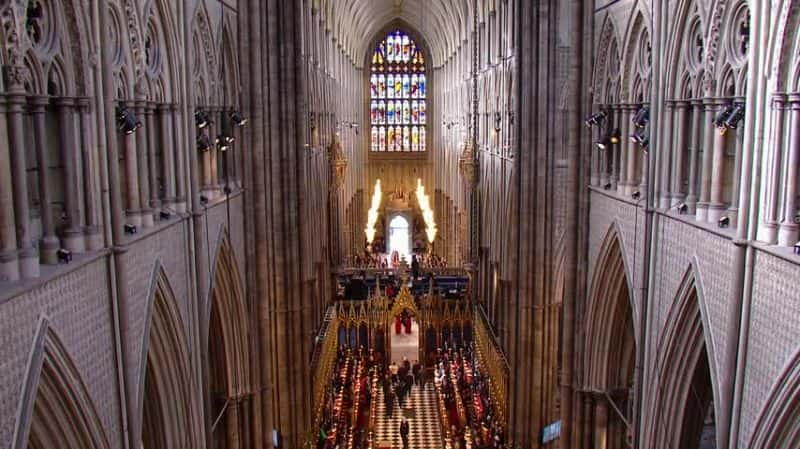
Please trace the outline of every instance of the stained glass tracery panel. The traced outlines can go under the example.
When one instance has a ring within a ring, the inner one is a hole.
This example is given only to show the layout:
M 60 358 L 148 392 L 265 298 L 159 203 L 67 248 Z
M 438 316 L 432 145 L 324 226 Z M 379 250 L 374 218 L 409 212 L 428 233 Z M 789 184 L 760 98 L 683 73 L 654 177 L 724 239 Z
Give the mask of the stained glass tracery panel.
M 427 98 L 427 76 L 425 70 L 425 56 L 414 40 L 404 31 L 398 30 L 390 33 L 376 46 L 372 58 L 370 77 L 371 151 L 376 152 L 426 152 Z

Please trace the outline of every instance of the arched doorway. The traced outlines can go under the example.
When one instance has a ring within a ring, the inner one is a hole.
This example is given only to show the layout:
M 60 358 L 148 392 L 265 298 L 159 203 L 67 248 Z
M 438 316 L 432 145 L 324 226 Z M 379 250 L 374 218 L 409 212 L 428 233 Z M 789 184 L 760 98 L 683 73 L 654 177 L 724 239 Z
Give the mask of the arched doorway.
M 388 232 L 389 239 L 389 254 L 392 255 L 396 251 L 401 259 L 405 257 L 407 261 L 410 260 L 412 231 L 409 221 L 404 215 L 397 214 L 390 220 Z
M 420 353 L 421 329 L 420 315 L 414 299 L 407 287 L 403 286 L 388 316 L 389 344 L 389 362 L 393 361 L 399 364 L 405 359 L 411 362 L 422 360 Z
M 215 262 L 214 277 L 210 305 L 209 324 L 207 336 L 208 358 L 208 419 L 210 427 L 209 434 L 214 449 L 237 449 L 248 447 L 247 440 L 246 424 L 249 418 L 249 393 L 251 381 L 248 361 L 249 355 L 248 321 L 239 274 L 227 234 L 223 233 Z
M 187 346 L 184 329 L 175 297 L 162 270 L 158 267 L 154 280 L 154 290 L 151 301 L 149 319 L 146 329 L 144 371 L 141 373 L 143 384 L 139 394 L 139 407 L 141 411 L 141 447 L 148 449 L 152 448 L 183 447 L 201 447 L 202 429 L 198 426 L 199 420 L 195 413 L 199 408 L 195 404 L 194 396 L 191 391 L 191 377 Z
M 703 321 L 700 309 L 700 295 L 696 286 L 695 273 L 689 272 L 666 320 L 667 325 L 661 337 L 662 356 L 656 360 L 654 384 L 654 398 L 648 411 L 646 424 L 644 446 L 657 449 L 666 448 L 689 449 L 715 449 L 717 445 L 713 382 L 713 367 L 710 363 L 712 348 L 706 344 Z
M 81 379 L 79 372 L 61 341 L 51 328 L 48 318 L 42 318 L 36 334 L 28 379 L 25 383 L 17 424 L 14 434 L 12 448 L 45 449 L 59 447 L 71 447 L 91 449 L 106 449 L 110 446 L 90 395 Z
M 584 418 L 591 423 L 590 432 L 583 441 L 585 447 L 605 449 L 623 449 L 629 447 L 628 442 L 632 435 L 630 430 L 633 419 L 633 408 L 632 404 L 636 355 L 636 348 L 632 301 L 620 239 L 615 229 L 607 236 L 597 263 L 585 319 L 586 329 L 584 373 L 589 388 L 596 393 L 588 399 L 593 405 L 590 415 Z

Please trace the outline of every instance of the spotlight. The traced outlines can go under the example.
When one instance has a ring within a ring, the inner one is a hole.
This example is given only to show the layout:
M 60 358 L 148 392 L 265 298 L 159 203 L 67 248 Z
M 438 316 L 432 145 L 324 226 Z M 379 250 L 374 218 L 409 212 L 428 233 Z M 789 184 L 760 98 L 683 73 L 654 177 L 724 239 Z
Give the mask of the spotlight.
M 172 216 L 173 215 L 169 212 L 167 211 L 161 211 L 160 214 L 161 219 L 163 220 L 167 220 L 171 218 Z
M 718 227 L 723 228 L 728 228 L 730 224 L 730 218 L 727 216 L 722 216 L 718 221 Z
M 235 140 L 233 136 L 221 134 L 216 138 L 216 144 L 220 151 L 224 152 L 228 150 Z
M 132 235 L 137 233 L 137 228 L 135 225 L 129 224 L 125 224 L 124 226 L 124 230 L 125 234 Z
M 495 113 L 494 124 L 494 128 L 495 132 L 499 134 L 501 130 L 502 118 L 501 114 L 498 112 Z
M 223 193 L 226 195 L 230 195 L 232 193 L 232 189 L 227 185 L 223 188 Z
M 310 128 L 312 132 L 316 130 L 316 118 L 314 112 L 309 112 L 309 118 Z
M 230 115 L 230 118 L 233 124 L 239 127 L 243 127 L 247 124 L 248 120 L 244 117 L 237 111 L 233 111 Z
M 641 196 L 641 192 L 637 190 L 638 191 L 634 191 L 631 195 L 633 200 L 639 200 Z
M 206 112 L 202 110 L 195 111 L 195 117 L 196 125 L 198 129 L 203 129 L 207 127 L 211 123 Z
M 118 130 L 126 135 L 130 135 L 143 126 L 141 121 L 124 105 L 119 105 L 117 109 L 117 126 Z
M 726 129 L 735 129 L 738 127 L 739 123 L 744 117 L 745 109 L 745 105 L 741 103 L 734 105 L 732 110 L 728 116 L 723 122 Z
M 597 125 L 598 125 L 604 121 L 607 115 L 605 111 L 601 111 L 591 115 L 585 119 L 585 123 L 587 127 L 591 127 Z
M 643 128 L 649 123 L 650 117 L 650 110 L 648 106 L 644 106 L 640 108 L 632 119 L 634 126 L 638 128 Z
M 59 263 L 63 263 L 67 264 L 71 262 L 73 257 L 72 252 L 66 249 L 58 249 L 57 252 L 57 259 Z
M 201 152 L 206 152 L 210 150 L 212 146 L 212 144 L 208 135 L 204 133 L 199 133 L 197 136 L 197 150 Z
M 610 190 L 612 188 L 612 184 L 610 183 L 608 183 L 603 186 L 604 190 Z
M 800 241 L 794 244 L 794 252 L 796 255 L 800 255 Z
M 619 129 L 614 129 L 609 131 L 603 139 L 597 142 L 598 149 L 608 149 L 611 145 L 615 145 L 619 143 L 620 139 L 620 133 Z
M 208 204 L 209 200 L 207 196 L 201 195 L 199 198 L 200 203 L 204 206 Z
M 683 215 L 687 213 L 688 209 L 688 205 L 685 203 L 680 203 L 677 207 L 679 214 Z
M 644 128 L 638 132 L 631 135 L 630 138 L 631 142 L 640 146 L 643 148 L 647 148 L 649 145 L 649 136 L 646 130 Z

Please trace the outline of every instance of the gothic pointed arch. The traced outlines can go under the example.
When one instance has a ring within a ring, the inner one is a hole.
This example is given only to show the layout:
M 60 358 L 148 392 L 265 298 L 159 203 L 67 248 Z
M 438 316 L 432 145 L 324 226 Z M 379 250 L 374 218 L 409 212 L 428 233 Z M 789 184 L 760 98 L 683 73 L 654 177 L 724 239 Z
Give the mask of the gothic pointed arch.
M 600 38 L 596 50 L 597 54 L 594 69 L 593 80 L 595 104 L 614 103 L 614 93 L 618 87 L 620 63 L 620 55 L 618 33 L 610 15 L 606 15 L 601 27 Z
M 145 448 L 177 447 L 201 447 L 202 436 L 197 413 L 199 409 L 193 390 L 192 370 L 190 365 L 188 345 L 177 300 L 162 267 L 157 263 L 151 278 L 151 289 L 148 301 L 144 338 L 139 366 L 141 370 L 139 381 L 136 408 L 140 423 L 136 437 Z
M 110 446 L 91 397 L 74 362 L 58 336 L 52 328 L 49 318 L 43 315 L 40 319 L 35 337 L 17 418 L 17 424 L 14 431 L 13 448 L 47 449 L 57 447 L 70 447 L 92 449 L 106 449 Z
M 694 261 L 686 273 L 665 322 L 664 329 L 659 339 L 653 370 L 652 381 L 654 388 L 646 415 L 644 438 L 644 446 L 656 449 L 663 448 L 700 449 L 702 440 L 713 442 L 715 448 L 720 437 L 716 433 L 715 417 L 718 413 L 718 392 L 715 388 L 717 377 L 714 361 L 714 347 L 707 325 L 704 297 L 697 265 Z
M 593 439 L 605 441 L 608 448 L 625 448 L 627 443 L 629 423 L 633 420 L 628 413 L 632 404 L 636 359 L 636 338 L 632 289 L 625 262 L 622 243 L 617 226 L 613 225 L 607 235 L 602 247 L 592 282 L 585 318 L 585 353 L 583 378 L 587 388 L 598 393 L 597 402 L 604 405 L 606 410 L 616 410 L 604 414 L 603 422 L 598 421 L 592 428 Z M 620 416 L 620 411 L 626 411 L 626 416 Z
M 751 441 L 746 447 L 750 449 L 787 449 L 800 447 L 800 351 L 798 351 L 786 366 L 782 374 L 774 385 L 760 413 Z

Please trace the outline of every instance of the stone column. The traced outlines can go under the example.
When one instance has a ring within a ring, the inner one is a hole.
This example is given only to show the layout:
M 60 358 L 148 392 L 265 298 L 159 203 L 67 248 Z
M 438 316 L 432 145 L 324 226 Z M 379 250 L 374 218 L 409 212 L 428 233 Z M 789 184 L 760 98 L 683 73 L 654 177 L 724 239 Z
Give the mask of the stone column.
M 741 191 L 741 176 L 743 152 L 743 131 L 741 131 L 742 136 L 739 136 L 740 128 L 728 131 L 734 134 L 733 144 L 734 148 L 734 157 L 733 172 L 731 178 L 731 185 L 730 204 L 727 210 L 727 215 L 730 219 L 730 227 L 737 227 L 739 204 L 739 198 Z M 739 100 L 744 102 L 744 98 Z
M 691 214 L 696 214 L 698 174 L 698 160 L 701 141 L 702 129 L 703 123 L 702 119 L 703 113 L 702 106 L 702 102 L 696 100 L 691 101 L 692 110 L 691 141 L 689 168 L 689 174 L 688 191 L 686 199 L 687 208 L 687 212 Z
M 170 107 L 174 133 L 174 140 L 172 140 L 171 151 L 173 151 L 175 163 L 175 171 L 173 174 L 175 181 L 176 211 L 184 214 L 187 210 L 187 161 L 188 151 L 197 151 L 195 142 L 189 142 L 188 148 L 186 148 L 187 143 L 184 137 L 184 129 L 187 124 L 183 121 L 181 109 L 176 104 L 172 104 Z M 195 126 L 193 122 L 188 126 Z
M 45 96 L 37 96 L 29 99 L 33 120 L 35 141 L 36 161 L 39 168 L 38 181 L 42 235 L 39 246 L 41 262 L 45 264 L 52 264 L 57 263 L 57 251 L 61 244 L 56 234 L 52 206 L 52 194 L 48 180 L 49 176 L 49 166 L 47 134 L 45 115 L 46 108 L 50 100 Z
M 660 176 L 658 176 L 658 207 L 662 209 L 668 209 L 670 206 L 670 196 L 671 178 L 674 174 L 671 165 L 671 157 L 677 150 L 673 143 L 673 130 L 674 101 L 668 100 L 665 107 L 663 144 L 656 159 L 660 163 L 660 167 L 656 168 L 660 171 Z
M 708 207 L 708 215 L 707 219 L 709 223 L 716 223 L 721 217 L 725 215 L 726 209 L 724 194 L 725 164 L 727 141 L 726 135 L 718 131 L 712 126 L 714 130 L 712 163 L 711 178 L 710 203 Z M 725 106 L 720 103 L 720 108 Z
M 798 177 L 798 164 L 800 164 L 800 94 L 792 94 L 789 96 L 790 108 L 790 139 L 787 154 L 788 158 L 786 167 L 785 188 L 783 199 L 783 215 L 778 234 L 778 244 L 782 246 L 791 246 L 798 242 L 798 226 L 795 220 L 797 211 Z
M 702 167 L 700 178 L 700 196 L 696 208 L 696 217 L 698 221 L 707 221 L 711 190 L 712 170 L 712 160 L 715 137 L 717 131 L 713 123 L 719 102 L 714 99 L 703 99 L 704 113 L 704 117 L 701 129 L 704 137 Z
M 684 168 L 685 163 L 684 158 L 688 141 L 687 110 L 690 104 L 686 101 L 677 101 L 675 104 L 675 137 L 675 144 L 673 152 L 673 175 L 671 193 L 671 208 L 683 201 L 686 195 L 684 188 L 684 179 L 685 175 Z
M 86 208 L 86 224 L 84 231 L 87 249 L 93 251 L 100 250 L 104 245 L 102 230 L 102 199 L 100 189 L 99 158 L 91 126 L 91 100 L 86 97 L 77 98 L 77 103 L 79 111 L 79 128 L 81 136 L 81 150 L 83 165 L 83 172 L 84 204 Z
M 162 158 L 161 175 L 164 186 L 164 196 L 162 205 L 166 208 L 170 208 L 176 203 L 176 179 L 174 141 L 172 130 L 172 105 L 164 104 L 160 104 L 157 108 L 161 125 L 160 140 L 160 144 L 162 148 Z
M 619 144 L 609 146 L 606 151 L 607 151 L 611 159 L 611 169 L 610 182 L 612 185 L 612 189 L 616 190 L 618 186 L 620 167 L 620 154 L 622 142 L 617 143 Z M 615 105 L 609 115 L 609 119 L 611 124 L 610 128 L 612 131 L 620 127 L 620 123 L 622 119 L 622 109 L 621 105 Z
M 617 193 L 624 195 L 630 183 L 630 177 L 628 173 L 630 155 L 633 149 L 633 145 L 630 139 L 631 130 L 633 127 L 631 121 L 631 114 L 632 110 L 631 105 L 620 105 L 621 110 L 620 115 L 620 127 L 621 133 L 620 142 L 619 181 L 617 185 Z
M 764 202 L 763 208 L 764 216 L 762 225 L 763 233 L 763 241 L 770 244 L 774 244 L 778 242 L 779 215 L 780 211 L 779 198 L 781 187 L 782 164 L 785 145 L 784 124 L 786 112 L 786 97 L 781 94 L 775 94 L 773 101 L 771 113 L 773 118 L 773 122 L 769 156 L 765 165 Z
M 24 106 L 27 102 L 24 90 L 20 80 L 20 85 L 13 85 L 9 88 L 8 101 L 8 119 L 9 145 L 11 153 L 11 164 L 13 188 L 13 201 L 16 225 L 16 240 L 18 252 L 19 273 L 22 278 L 34 278 L 39 276 L 39 257 L 38 252 L 34 247 L 30 219 L 30 211 L 26 170 L 26 159 L 25 154 L 27 150 L 25 139 L 24 124 Z
M 239 400 L 235 398 L 231 398 L 227 410 L 226 424 L 227 436 L 226 434 L 227 442 L 227 449 L 238 449 L 241 447 L 240 440 L 240 428 L 239 410 L 240 404 Z
M 154 226 L 154 217 L 153 210 L 150 204 L 150 189 L 148 137 L 151 131 L 146 120 L 145 111 L 146 100 L 139 100 L 135 101 L 135 113 L 137 117 L 146 126 L 135 133 L 136 139 L 136 148 L 137 164 L 139 180 L 139 189 L 142 226 L 148 228 Z
M 608 405 L 605 398 L 598 393 L 594 401 L 594 449 L 607 449 L 608 426 L 609 422 L 608 409 Z
M 13 201 L 14 184 L 12 178 L 12 155 L 7 126 L 7 101 L 5 95 L 0 95 L 0 142 L 4 143 L 0 147 L 0 281 L 14 281 L 20 278 L 16 240 L 15 221 L 15 213 Z
M 640 130 L 634 126 L 631 121 L 633 117 L 638 111 L 638 109 L 642 105 L 628 105 L 628 135 L 622 136 L 627 142 L 627 157 L 626 162 L 627 164 L 624 194 L 629 197 L 638 187 L 640 180 L 637 176 L 637 171 L 638 161 L 641 159 L 641 155 L 644 151 L 637 145 L 633 144 L 630 140 L 631 135 Z
M 59 132 L 61 156 L 64 167 L 63 179 L 64 183 L 64 199 L 67 222 L 67 227 L 63 234 L 63 246 L 73 252 L 81 252 L 85 250 L 85 241 L 82 229 L 81 211 L 79 197 L 78 186 L 81 181 L 78 174 L 78 155 L 74 143 L 73 134 L 75 130 L 75 98 L 62 97 L 55 100 L 59 118 Z
M 142 225 L 142 211 L 139 187 L 139 176 L 136 141 L 136 132 L 143 132 L 140 130 L 130 134 L 121 134 L 123 141 L 125 156 L 126 197 L 126 222 L 137 227 Z M 127 104 L 128 107 L 130 111 L 130 104 Z M 115 180 L 110 180 L 110 182 L 115 182 Z
M 153 215 L 156 220 L 160 219 L 158 213 L 161 209 L 161 190 L 159 184 L 159 162 L 156 151 L 157 142 L 156 144 L 157 130 L 155 114 L 156 105 L 151 102 L 147 102 L 145 108 L 145 115 L 146 119 L 145 124 L 145 128 L 148 144 L 148 157 L 149 161 L 148 170 L 150 184 L 149 187 L 150 194 L 149 201 L 149 205 L 154 211 Z M 162 155 L 166 152 L 162 148 Z
M 209 186 L 214 194 L 218 194 L 220 189 L 220 176 L 218 168 L 219 164 L 218 159 L 221 157 L 219 147 L 216 143 L 217 137 L 221 134 L 223 124 L 221 120 L 220 113 L 221 110 L 218 106 L 210 109 L 211 112 L 212 122 L 209 127 L 211 131 L 210 137 L 213 145 L 209 155 L 210 160 L 209 169 L 210 176 L 209 181 Z
M 591 176 L 590 181 L 591 185 L 596 186 L 601 186 L 601 168 L 600 170 L 601 162 L 601 154 L 596 149 L 594 136 L 596 127 L 592 126 L 589 133 L 590 146 L 591 164 Z

